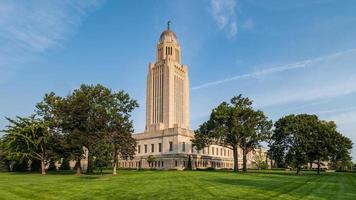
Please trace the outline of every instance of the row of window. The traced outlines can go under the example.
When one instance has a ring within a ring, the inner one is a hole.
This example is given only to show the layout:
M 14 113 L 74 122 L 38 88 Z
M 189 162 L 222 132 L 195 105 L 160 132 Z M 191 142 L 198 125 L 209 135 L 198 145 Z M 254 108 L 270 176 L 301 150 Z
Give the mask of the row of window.
M 155 144 L 151 144 L 150 153 L 154 153 L 155 151 Z M 169 142 L 169 151 L 173 151 L 173 142 Z M 158 143 L 158 152 L 162 152 L 162 143 Z M 144 144 L 144 153 L 148 153 L 148 145 L 146 144 Z M 139 154 L 141 153 L 141 145 L 138 145 L 137 148 L 138 155 Z
M 215 161 L 201 160 L 197 160 L 199 161 L 194 161 L 192 164 L 196 167 L 205 167 L 224 168 L 233 168 L 233 163 L 231 162 L 223 162 Z M 138 168 L 136 167 L 141 167 L 141 162 L 139 161 L 127 161 L 125 162 L 119 162 L 118 167 L 123 167 L 123 168 L 127 167 L 129 168 L 133 167 Z M 160 160 L 158 161 L 156 161 L 149 163 L 149 167 L 162 168 L 164 167 L 164 161 Z M 183 167 L 187 167 L 188 165 L 188 161 L 184 160 L 182 164 Z M 176 160 L 174 160 L 174 166 L 177 167 L 178 165 L 178 161 Z
M 203 154 L 214 155 L 219 156 L 230 157 L 230 153 L 232 153 L 232 150 L 220 147 L 206 147 L 208 148 L 203 148 L 202 153 Z M 155 153 L 157 148 L 154 143 L 150 145 L 150 152 L 148 149 L 148 144 L 144 144 L 143 147 L 143 153 L 149 153 L 147 152 L 154 153 Z M 158 143 L 158 147 L 157 152 L 162 152 L 162 143 Z M 186 152 L 186 144 L 184 141 L 182 144 L 182 152 Z M 170 141 L 169 144 L 169 151 L 173 151 L 173 142 Z M 140 154 L 141 154 L 142 150 L 141 149 L 141 145 L 138 145 L 137 148 L 137 153 Z M 191 152 L 192 153 L 194 153 L 194 149 L 192 145 Z M 200 151 L 197 152 L 200 153 Z

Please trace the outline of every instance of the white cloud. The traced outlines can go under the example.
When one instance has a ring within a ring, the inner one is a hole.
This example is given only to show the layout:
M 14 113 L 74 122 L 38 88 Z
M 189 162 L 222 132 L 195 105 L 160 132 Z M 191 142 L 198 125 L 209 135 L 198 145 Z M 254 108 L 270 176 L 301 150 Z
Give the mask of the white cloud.
M 237 1 L 233 0 L 211 0 L 210 8 L 210 12 L 214 20 L 217 24 L 220 30 L 221 29 L 227 29 L 230 37 L 234 37 L 237 33 L 238 32 L 237 19 L 236 11 Z
M 18 1 L 0 1 L 0 8 L 0 72 L 7 72 L 8 76 L 20 65 L 28 62 L 42 54 L 46 53 L 46 51 L 54 47 L 61 47 L 62 42 L 75 32 L 88 12 L 98 6 L 101 2 L 96 0 L 80 1 L 64 1 L 60 0 L 54 1 Z M 0 79 L 6 78 L 4 74 L 2 73 Z
M 356 77 L 351 74 L 350 73 L 348 78 L 340 77 L 340 80 L 332 79 L 328 77 L 325 78 L 327 82 L 324 79 L 318 82 L 316 78 L 313 80 L 313 84 L 304 84 L 305 80 L 297 80 L 301 83 L 292 88 L 292 87 L 281 85 L 280 88 L 271 88 L 268 94 L 262 93 L 260 98 L 256 98 L 256 102 L 259 107 L 263 107 L 276 105 L 299 101 L 308 101 L 330 97 L 345 95 L 356 92 Z M 311 59 L 276 67 L 272 67 L 250 73 L 239 75 L 224 79 L 208 82 L 191 88 L 192 91 L 228 83 L 233 81 L 260 78 L 292 70 L 295 70 L 305 68 L 311 68 L 309 69 L 327 67 L 341 71 L 340 70 L 340 63 L 336 62 L 343 57 L 350 57 L 354 58 L 356 54 L 356 49 L 351 49 L 349 50 L 343 51 Z M 305 74 L 301 79 L 305 78 Z M 319 74 L 320 77 L 323 74 Z M 285 81 L 290 81 L 286 79 Z
M 237 75 L 232 77 L 220 80 L 218 80 L 206 83 L 196 86 L 191 87 L 190 90 L 196 90 L 205 88 L 230 82 L 233 81 L 244 79 L 252 78 L 256 78 L 267 75 L 290 70 L 307 67 L 310 61 L 301 61 L 303 62 L 299 62 L 282 66 L 274 67 L 271 68 L 258 71 L 241 75 Z

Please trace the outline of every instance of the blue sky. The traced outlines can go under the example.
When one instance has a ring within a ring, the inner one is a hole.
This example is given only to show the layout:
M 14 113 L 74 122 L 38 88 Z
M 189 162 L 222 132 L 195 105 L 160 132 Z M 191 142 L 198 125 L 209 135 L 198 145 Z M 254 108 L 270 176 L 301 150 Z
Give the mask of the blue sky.
M 191 125 L 193 129 L 208 118 L 211 109 L 223 101 L 228 101 L 233 95 L 242 94 L 254 100 L 255 107 L 263 110 L 273 120 L 290 113 L 311 113 L 319 115 L 321 119 L 336 121 L 341 132 L 356 142 L 356 3 L 352 0 L 301 0 L 295 1 L 273 0 L 267 1 L 249 0 L 153 1 L 61 1 L 18 1 L 2 0 L 0 7 L 0 130 L 6 126 L 5 116 L 28 115 L 34 111 L 35 104 L 40 101 L 46 92 L 54 91 L 59 95 L 66 95 L 82 83 L 91 84 L 100 83 L 115 90 L 124 90 L 139 101 L 140 107 L 133 114 L 135 129 L 138 133 L 144 129 L 146 76 L 148 62 L 155 62 L 155 49 L 160 33 L 165 29 L 167 20 L 172 20 L 172 28 L 176 33 L 182 49 L 182 60 L 189 68 L 191 91 Z

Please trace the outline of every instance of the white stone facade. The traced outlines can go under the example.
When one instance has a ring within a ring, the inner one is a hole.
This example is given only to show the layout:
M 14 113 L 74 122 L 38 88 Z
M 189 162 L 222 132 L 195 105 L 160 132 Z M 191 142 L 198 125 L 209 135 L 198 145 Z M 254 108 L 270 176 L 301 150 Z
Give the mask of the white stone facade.
M 175 33 L 168 28 L 161 35 L 157 47 L 156 62 L 153 64 L 149 64 L 147 77 L 146 122 L 145 132 L 132 135 L 137 140 L 136 154 L 133 160 L 119 160 L 118 166 L 122 168 L 146 168 L 169 169 L 175 168 L 180 170 L 186 168 L 190 157 L 192 168 L 206 168 L 210 167 L 217 168 L 233 168 L 233 154 L 231 149 L 217 145 L 211 145 L 198 152 L 192 146 L 191 140 L 194 138 L 194 133 L 189 126 L 189 90 L 188 67 L 181 64 L 181 50 Z M 253 154 L 248 154 L 248 164 L 251 165 L 253 161 Z M 239 149 L 239 165 L 242 165 L 242 153 Z M 154 158 L 150 164 L 148 161 L 149 155 Z

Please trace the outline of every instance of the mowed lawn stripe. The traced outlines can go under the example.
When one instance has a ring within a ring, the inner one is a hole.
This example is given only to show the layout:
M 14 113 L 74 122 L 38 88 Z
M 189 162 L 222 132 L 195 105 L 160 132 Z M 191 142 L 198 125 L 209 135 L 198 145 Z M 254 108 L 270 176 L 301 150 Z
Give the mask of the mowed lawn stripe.
M 98 175 L 87 175 L 77 176 L 69 174 L 50 174 L 43 176 L 37 174 L 15 173 L 0 173 L 0 199 L 74 199 L 78 200 L 85 199 L 199 199 L 286 199 L 290 200 L 299 199 L 356 199 L 356 174 L 350 173 L 324 173 L 317 175 L 312 172 L 306 172 L 300 176 L 293 175 L 294 172 L 275 171 L 265 171 L 245 173 L 238 173 L 218 171 L 138 171 L 120 170 L 119 175 L 115 176 L 108 174 L 102 176 Z

